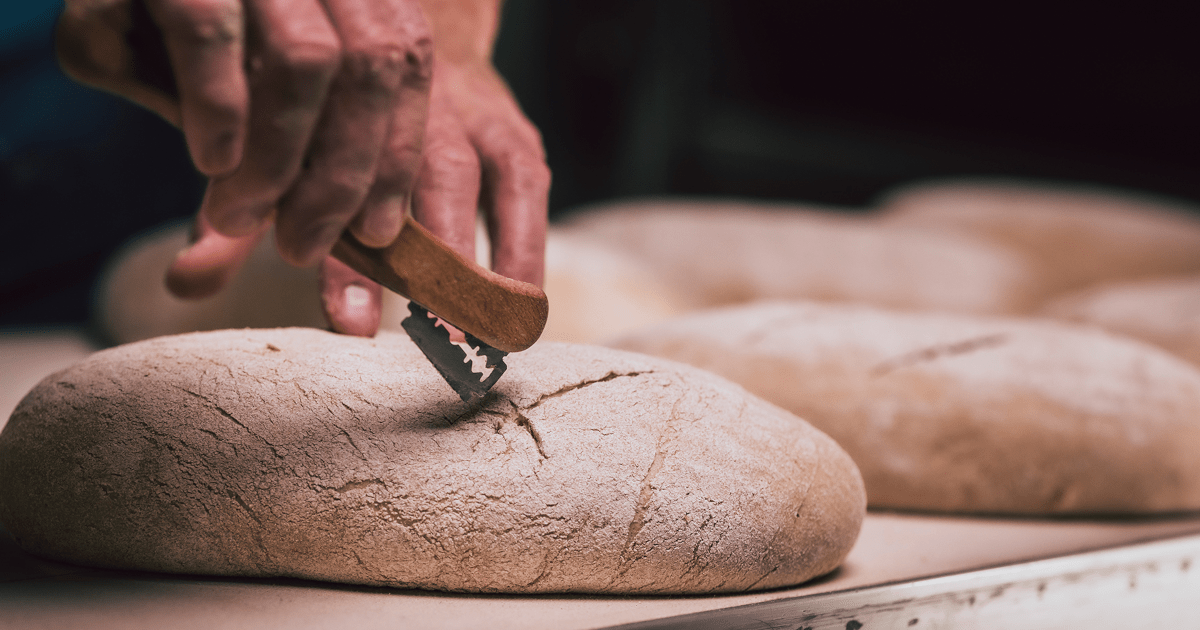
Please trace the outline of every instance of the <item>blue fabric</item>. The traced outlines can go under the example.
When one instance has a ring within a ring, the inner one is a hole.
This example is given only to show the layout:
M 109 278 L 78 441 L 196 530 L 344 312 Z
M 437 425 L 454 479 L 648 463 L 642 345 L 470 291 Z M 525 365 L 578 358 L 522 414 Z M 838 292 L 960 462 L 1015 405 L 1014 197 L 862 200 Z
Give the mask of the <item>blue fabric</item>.
M 179 133 L 154 115 L 113 96 L 73 82 L 58 68 L 53 49 L 53 27 L 62 3 L 42 0 L 8 0 L 0 5 L 0 233 L 5 234 L 5 246 L 0 248 L 0 327 L 84 322 L 88 317 L 92 287 L 105 260 L 130 236 L 166 221 L 191 216 L 199 202 L 204 180 L 192 168 Z
M 63 4 L 60 0 L 8 0 L 0 5 L 0 60 L 9 57 L 24 48 L 35 46 L 40 42 L 48 40 L 57 15 L 61 12 Z

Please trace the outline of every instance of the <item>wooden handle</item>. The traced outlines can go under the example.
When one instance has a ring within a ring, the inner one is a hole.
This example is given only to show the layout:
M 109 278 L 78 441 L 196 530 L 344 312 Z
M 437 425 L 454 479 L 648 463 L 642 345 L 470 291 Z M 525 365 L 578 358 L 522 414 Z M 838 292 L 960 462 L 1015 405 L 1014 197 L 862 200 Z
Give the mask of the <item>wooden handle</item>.
M 471 334 L 493 347 L 506 352 L 516 352 L 528 348 L 539 338 L 547 320 L 549 300 L 538 286 L 505 277 L 486 269 L 458 254 L 410 217 L 406 216 L 398 238 L 389 246 L 377 249 L 364 246 L 348 233 L 344 233 L 331 251 L 334 256 L 360 273 L 419 304 L 461 330 Z

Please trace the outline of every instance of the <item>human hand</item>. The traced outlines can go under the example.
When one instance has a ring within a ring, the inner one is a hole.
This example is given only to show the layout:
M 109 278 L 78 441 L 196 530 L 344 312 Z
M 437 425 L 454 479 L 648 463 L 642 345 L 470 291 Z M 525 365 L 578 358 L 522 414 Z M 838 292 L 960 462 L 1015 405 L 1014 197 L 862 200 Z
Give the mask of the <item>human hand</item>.
M 489 63 L 464 65 L 435 59 L 435 71 L 420 174 L 414 192 L 413 217 L 466 258 L 474 259 L 476 208 L 481 206 L 487 215 L 491 243 L 492 267 L 499 274 L 538 285 L 542 284 L 550 175 L 537 129 L 525 118 L 505 84 Z M 381 292 L 379 287 L 331 257 L 322 266 L 322 299 L 333 329 L 349 334 L 372 335 L 378 327 Z
M 273 214 L 280 254 L 301 267 L 319 261 L 347 226 L 365 245 L 383 246 L 395 239 L 418 167 L 432 66 L 432 37 L 418 0 L 68 0 L 59 28 L 60 48 L 88 44 L 88 56 L 103 74 L 98 81 L 85 70 L 80 78 L 137 100 L 145 90 L 127 90 L 129 81 L 112 81 L 126 63 L 138 75 L 138 58 L 153 57 L 155 43 L 164 48 L 178 104 L 176 116 L 167 116 L 181 127 L 196 167 L 211 178 L 200 213 L 214 229 L 228 237 L 256 234 Z M 126 51 L 96 39 L 106 33 L 111 43 L 126 42 Z
M 201 297 L 217 291 L 233 275 L 266 229 L 273 197 L 277 196 L 277 241 L 286 260 L 304 264 L 322 256 L 353 215 L 351 230 L 364 244 L 382 246 L 394 239 L 418 167 L 422 173 L 413 209 L 415 217 L 465 255 L 472 255 L 475 209 L 480 203 L 489 212 L 496 271 L 540 284 L 549 178 L 538 135 L 487 60 L 499 3 L 480 0 L 472 12 L 469 1 L 453 3 L 425 0 L 455 47 L 439 67 L 428 135 L 422 130 L 429 64 L 419 26 L 401 34 L 400 42 L 415 42 L 400 69 L 387 65 L 396 55 L 370 56 L 397 49 L 372 25 L 389 14 L 420 22 L 409 0 L 388 0 L 364 11 L 344 3 L 327 25 L 312 11 L 282 12 L 278 0 L 158 0 L 142 5 L 126 0 L 70 0 L 59 26 L 59 54 L 65 69 L 83 81 L 121 94 L 154 110 L 183 129 L 198 167 L 214 178 L 196 222 L 197 243 L 180 254 L 168 275 L 168 287 L 183 297 Z M 330 259 L 322 265 L 322 293 L 333 328 L 353 334 L 372 335 L 379 324 L 379 287 Z M 337 69 L 328 60 L 336 49 L 333 35 L 364 33 Z M 165 47 L 174 68 L 155 68 L 154 44 Z M 238 61 L 244 54 L 249 71 L 239 75 Z M 432 146 L 421 159 L 422 137 Z M 359 214 L 353 200 L 364 201 Z

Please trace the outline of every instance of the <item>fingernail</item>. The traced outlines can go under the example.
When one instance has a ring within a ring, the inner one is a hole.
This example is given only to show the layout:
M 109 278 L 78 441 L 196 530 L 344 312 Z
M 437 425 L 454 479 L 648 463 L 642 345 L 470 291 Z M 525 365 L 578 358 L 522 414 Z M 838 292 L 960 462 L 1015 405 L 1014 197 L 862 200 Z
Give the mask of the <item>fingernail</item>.
M 371 290 L 358 284 L 351 284 L 342 289 L 341 304 L 334 305 L 334 311 L 328 311 L 330 321 L 335 331 L 345 334 L 368 337 L 374 335 L 378 329 L 380 317 L 379 305 L 373 299 Z
M 350 309 L 360 309 L 368 307 L 371 301 L 371 295 L 369 290 L 359 285 L 348 285 L 343 292 L 345 306 Z

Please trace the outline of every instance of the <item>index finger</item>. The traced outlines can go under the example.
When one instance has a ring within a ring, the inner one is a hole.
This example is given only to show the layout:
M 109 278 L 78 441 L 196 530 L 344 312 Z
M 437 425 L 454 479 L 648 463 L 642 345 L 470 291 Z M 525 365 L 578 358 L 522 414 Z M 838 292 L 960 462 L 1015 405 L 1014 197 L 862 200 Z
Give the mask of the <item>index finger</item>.
M 146 6 L 161 31 L 171 64 L 180 101 L 183 131 L 194 163 L 199 170 L 209 176 L 221 175 L 235 170 L 241 159 L 245 139 L 249 105 L 249 92 L 244 68 L 245 48 L 245 18 L 240 0 L 146 0 Z
M 197 214 L 193 229 L 193 243 L 179 253 L 170 266 L 165 279 L 168 289 L 176 296 L 188 299 L 201 299 L 215 294 L 225 287 L 242 266 L 270 227 L 269 223 L 262 226 L 257 232 L 242 237 L 227 237 L 216 231 L 202 214 Z

